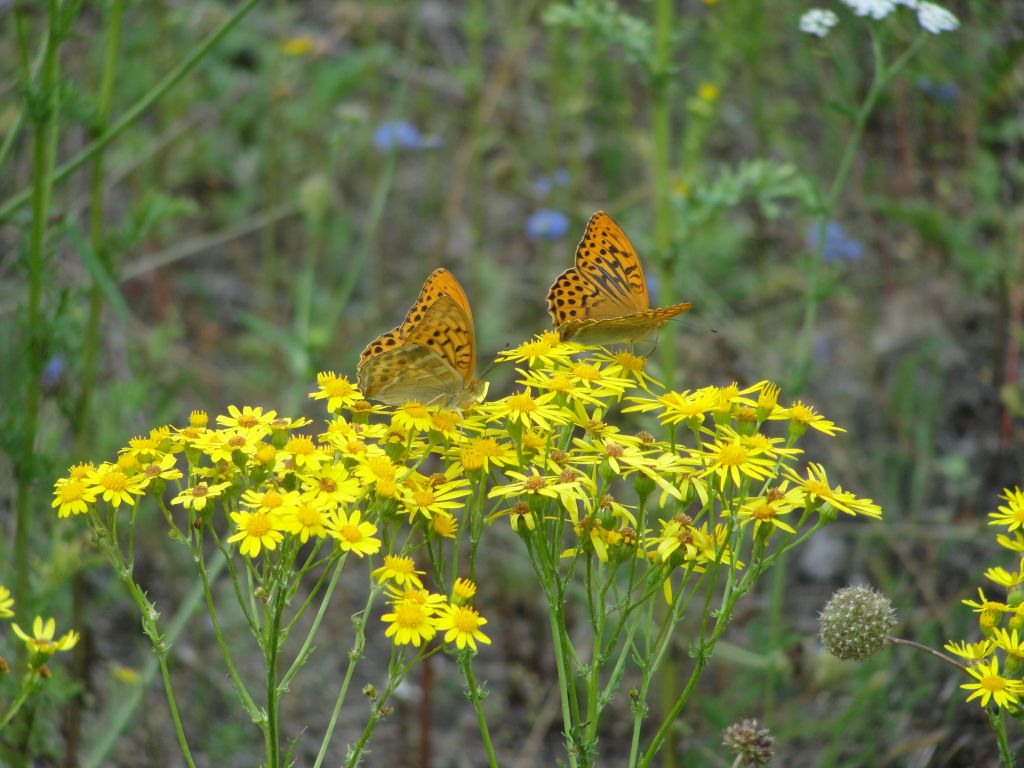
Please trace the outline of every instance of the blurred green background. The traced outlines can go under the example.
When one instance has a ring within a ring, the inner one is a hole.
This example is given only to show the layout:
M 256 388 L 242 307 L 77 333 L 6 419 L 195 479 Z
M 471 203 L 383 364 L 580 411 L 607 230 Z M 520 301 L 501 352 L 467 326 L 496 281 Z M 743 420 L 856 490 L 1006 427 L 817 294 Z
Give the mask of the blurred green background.
M 607 209 L 627 231 L 646 265 L 654 304 L 690 300 L 696 309 L 662 331 L 651 362 L 675 389 L 772 379 L 849 430 L 842 438 L 815 446 L 836 481 L 884 506 L 883 524 L 838 523 L 775 573 L 731 628 L 675 738 L 682 766 L 726 766 L 719 731 L 739 717 L 761 717 L 778 737 L 779 766 L 976 766 L 993 764 L 997 752 L 979 708 L 963 704 L 956 675 L 933 659 L 900 648 L 855 667 L 822 656 L 815 639 L 817 611 L 839 585 L 867 582 L 891 596 L 900 613 L 900 635 L 934 646 L 968 635 L 975 620 L 958 601 L 974 595 L 985 566 L 1002 565 L 984 521 L 1002 487 L 1021 482 L 1021 335 L 1024 204 L 1024 6 L 1016 0 L 957 2 L 960 30 L 924 36 L 909 8 L 872 22 L 829 0 L 840 22 L 824 40 L 797 29 L 809 3 L 757 0 L 605 2 L 284 2 L 185 2 L 0 2 L 5 44 L 0 49 L 0 435 L 0 583 L 16 588 L 15 530 L 28 539 L 30 582 L 20 604 L 83 630 L 81 651 L 61 665 L 38 712 L 31 749 L 39 765 L 178 765 L 176 747 L 159 683 L 144 682 L 148 650 L 131 607 L 76 525 L 57 525 L 49 505 L 51 483 L 70 463 L 109 457 L 132 436 L 233 402 L 322 417 L 305 399 L 321 369 L 353 374 L 362 345 L 398 323 L 430 270 L 447 265 L 463 282 L 474 308 L 482 372 L 496 352 L 550 326 L 544 299 L 552 278 L 569 265 L 589 214 Z M 483 651 L 503 765 L 553 765 L 560 748 L 543 614 L 511 553 L 482 582 L 496 645 Z M 369 765 L 470 766 L 483 764 L 472 719 L 449 660 L 438 659 L 381 730 Z M 254 765 L 263 748 L 235 708 L 202 615 L 195 615 L 176 642 L 172 666 L 196 749 L 210 765 Z M 193 585 L 188 566 L 155 529 L 137 568 L 169 620 Z M 287 717 L 320 733 L 340 660 L 325 654 L 289 698 Z M 111 142 L 57 180 L 47 207 L 27 198 L 52 146 L 58 168 L 115 130 Z M 873 39 L 889 61 L 920 45 L 865 111 L 875 66 Z M 601 738 L 606 765 L 624 753 L 624 731 Z M 342 728 L 332 755 L 338 763 L 354 731 Z M 490 373 L 492 394 L 509 386 L 505 368 Z M 122 732 L 112 726 L 118 706 L 132 697 Z M 340 612 L 333 620 L 342 638 L 349 624 Z M 438 710 L 424 715 L 428 687 Z

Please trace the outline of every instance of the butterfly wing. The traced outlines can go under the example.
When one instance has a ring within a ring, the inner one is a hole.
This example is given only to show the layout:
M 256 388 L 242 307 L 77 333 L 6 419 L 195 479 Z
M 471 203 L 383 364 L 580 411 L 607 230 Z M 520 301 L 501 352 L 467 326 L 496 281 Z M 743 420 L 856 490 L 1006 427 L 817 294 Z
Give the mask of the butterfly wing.
M 665 307 L 652 309 L 615 318 L 595 319 L 586 318 L 569 320 L 558 327 L 560 338 L 564 341 L 573 341 L 588 346 L 617 343 L 630 343 L 644 338 L 665 324 L 672 318 L 692 308 L 692 303 L 685 302 Z
M 636 252 L 625 233 L 606 212 L 600 211 L 592 216 L 577 248 L 574 266 L 557 277 L 548 294 L 548 309 L 556 328 L 574 320 L 591 319 L 596 320 L 616 318 L 648 310 L 649 300 L 645 277 Z
M 417 298 L 400 325 L 379 337 L 364 348 L 360 355 L 359 365 L 362 366 L 368 359 L 385 351 L 401 346 L 403 340 L 417 324 L 421 322 L 429 307 L 433 305 L 439 296 L 447 295 L 463 310 L 472 329 L 472 316 L 467 296 L 459 283 L 452 273 L 446 269 L 438 268 L 428 276 Z
M 445 270 L 439 270 L 431 275 L 420 296 L 432 296 L 430 303 L 420 310 L 419 298 L 402 325 L 371 343 L 364 351 L 357 370 L 360 387 L 365 396 L 394 406 L 414 399 L 423 403 L 461 406 L 477 398 L 482 389 L 474 377 L 476 355 L 473 325 L 465 294 L 453 276 Z M 441 282 L 450 278 L 451 283 L 442 282 L 435 284 L 436 292 L 430 293 L 431 280 L 440 273 Z

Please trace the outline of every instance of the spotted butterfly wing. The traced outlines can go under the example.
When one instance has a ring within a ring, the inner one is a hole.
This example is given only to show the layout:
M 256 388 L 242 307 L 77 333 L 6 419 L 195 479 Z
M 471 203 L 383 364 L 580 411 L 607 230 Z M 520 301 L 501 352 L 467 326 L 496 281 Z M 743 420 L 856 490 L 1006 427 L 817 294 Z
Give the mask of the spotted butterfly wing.
M 429 278 L 403 324 L 372 342 L 362 352 L 357 371 L 359 384 L 365 396 L 390 405 L 397 405 L 411 400 L 450 407 L 461 407 L 478 399 L 483 391 L 483 384 L 474 378 L 476 355 L 472 315 L 464 291 L 448 270 L 437 270 Z
M 677 315 L 690 309 L 692 304 L 685 302 L 650 310 L 646 280 L 636 252 L 625 233 L 604 211 L 598 211 L 591 218 L 576 251 L 575 264 L 556 278 L 548 294 L 548 311 L 561 338 L 589 345 L 631 342 L 647 336 Z
M 440 268 L 433 271 L 426 280 L 417 298 L 401 324 L 378 338 L 365 347 L 360 356 L 359 364 L 360 368 L 367 359 L 386 350 L 400 346 L 404 337 L 415 325 L 421 321 L 426 311 L 440 295 L 447 295 L 461 307 L 467 316 L 469 325 L 472 331 L 472 316 L 468 300 L 464 291 L 454 275 L 448 269 Z

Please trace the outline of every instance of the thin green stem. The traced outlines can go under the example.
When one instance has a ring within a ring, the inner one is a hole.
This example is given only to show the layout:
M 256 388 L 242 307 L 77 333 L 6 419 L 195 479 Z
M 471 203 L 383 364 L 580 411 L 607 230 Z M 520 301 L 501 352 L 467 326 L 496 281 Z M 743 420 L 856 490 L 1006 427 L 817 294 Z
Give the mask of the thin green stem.
M 1000 760 L 1005 768 L 1015 768 L 1016 760 L 1009 746 L 1006 729 L 1005 720 L 1005 709 L 999 708 L 994 712 L 988 709 L 988 716 L 990 725 L 995 732 L 1000 756 Z
M 566 666 L 566 653 L 562 635 L 562 626 L 555 601 L 549 600 L 549 625 L 551 630 L 553 647 L 558 678 L 564 733 L 566 739 L 569 764 L 572 768 L 577 768 L 577 747 L 574 734 L 574 719 L 570 705 L 569 694 L 570 690 L 573 686 L 573 682 L 568 676 Z
M 349 660 L 339 692 L 313 768 L 320 768 L 326 755 L 338 718 L 357 664 L 362 659 L 365 646 L 365 630 L 373 604 L 380 590 L 379 586 L 375 586 L 370 589 L 368 598 L 358 622 L 355 622 L 355 636 L 352 647 L 348 654 Z
M 334 568 L 330 581 L 324 594 L 315 618 L 303 643 L 291 666 L 282 678 L 280 688 L 286 690 L 292 680 L 304 663 L 311 650 L 313 641 L 328 607 L 340 576 L 344 564 L 347 558 L 347 552 L 338 559 Z M 316 593 L 315 589 L 311 591 L 311 595 Z M 301 615 L 302 609 L 296 615 Z
M 9 723 L 21 708 L 24 703 L 35 690 L 41 681 L 41 677 L 36 669 L 32 669 L 24 678 L 18 696 L 11 704 L 0 720 L 0 732 Z
M 186 77 L 245 15 L 255 7 L 259 0 L 243 0 L 235 10 L 212 32 L 191 50 L 188 55 L 119 118 L 100 136 L 95 139 L 73 157 L 59 166 L 52 177 L 53 183 L 61 182 L 85 164 L 98 152 L 104 149 L 132 125 L 151 107 Z M 0 206 L 0 223 L 5 222 L 11 214 L 27 202 L 33 194 L 31 190 L 23 190 L 11 197 Z
M 468 688 L 468 696 L 475 710 L 480 731 L 488 757 L 488 765 L 492 768 L 497 768 L 498 764 L 494 751 L 487 724 L 486 716 L 483 710 L 482 703 L 483 698 L 472 669 L 472 656 L 467 652 L 460 660 L 459 664 Z
M 279 706 L 280 688 L 277 682 L 277 665 L 282 639 L 280 624 L 285 605 L 284 588 L 278 587 L 269 605 L 272 614 L 267 625 L 265 637 L 267 709 L 266 731 L 267 737 L 267 768 L 278 768 L 280 761 L 279 734 Z

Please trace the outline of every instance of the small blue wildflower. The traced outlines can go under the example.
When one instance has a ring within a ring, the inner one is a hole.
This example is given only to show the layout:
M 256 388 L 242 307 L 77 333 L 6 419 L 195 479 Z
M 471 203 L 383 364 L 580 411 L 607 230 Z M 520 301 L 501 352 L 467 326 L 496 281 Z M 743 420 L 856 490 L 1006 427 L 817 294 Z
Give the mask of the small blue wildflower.
M 833 220 L 826 223 L 824 245 L 822 252 L 822 259 L 827 262 L 850 261 L 858 261 L 863 257 L 864 247 L 859 241 L 849 236 L 841 225 Z M 814 222 L 808 226 L 805 235 L 806 246 L 811 250 L 815 250 L 818 246 L 819 228 L 818 222 Z
M 416 126 L 404 120 L 387 121 L 380 124 L 376 129 L 373 136 L 373 142 L 377 149 L 383 152 L 392 151 L 398 149 L 428 149 L 440 147 L 442 143 L 439 137 L 429 136 L 424 136 Z
M 560 167 L 551 174 L 535 178 L 532 183 L 532 189 L 535 197 L 543 199 L 549 194 L 553 187 L 565 187 L 569 185 L 571 180 L 570 172 L 565 167 Z
M 921 93 L 939 103 L 946 104 L 952 104 L 958 101 L 960 96 L 960 89 L 955 83 L 947 82 L 936 82 L 924 77 L 919 77 L 916 82 L 917 88 Z
M 66 371 L 66 363 L 63 357 L 59 355 L 53 355 L 46 363 L 42 372 L 40 384 L 44 393 L 49 394 L 56 393 L 61 387 L 63 383 Z
M 563 167 L 562 167 L 553 172 L 551 178 L 552 182 L 555 186 L 564 187 L 569 185 L 571 181 L 571 176 L 569 170 Z
M 555 240 L 565 236 L 569 228 L 569 221 L 568 216 L 560 211 L 549 209 L 542 209 L 535 212 L 527 219 L 525 227 L 527 237 L 533 240 Z

